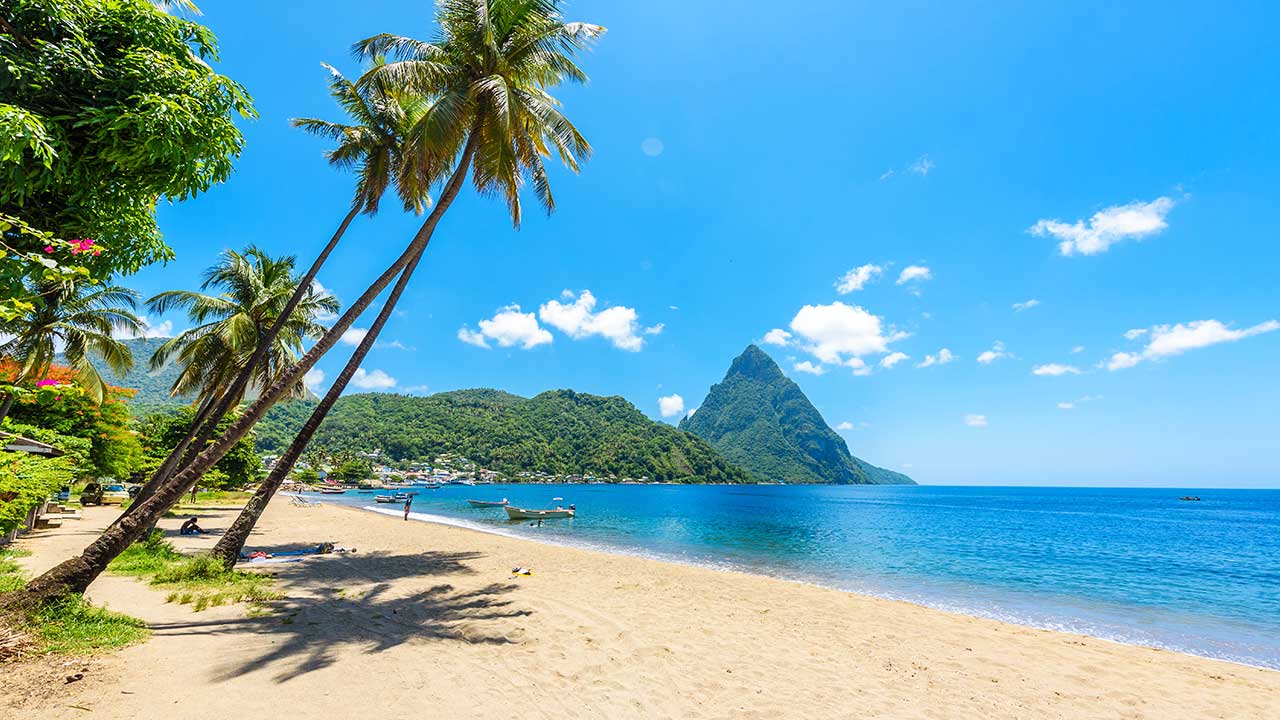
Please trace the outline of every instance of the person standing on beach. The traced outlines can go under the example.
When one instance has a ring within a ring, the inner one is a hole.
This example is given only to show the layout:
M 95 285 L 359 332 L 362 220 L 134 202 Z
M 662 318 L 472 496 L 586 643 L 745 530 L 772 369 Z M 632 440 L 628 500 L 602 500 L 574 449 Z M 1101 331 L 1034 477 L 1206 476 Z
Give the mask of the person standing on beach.
M 413 496 L 409 495 L 405 500 L 404 509 L 404 520 L 407 521 L 409 517 Z

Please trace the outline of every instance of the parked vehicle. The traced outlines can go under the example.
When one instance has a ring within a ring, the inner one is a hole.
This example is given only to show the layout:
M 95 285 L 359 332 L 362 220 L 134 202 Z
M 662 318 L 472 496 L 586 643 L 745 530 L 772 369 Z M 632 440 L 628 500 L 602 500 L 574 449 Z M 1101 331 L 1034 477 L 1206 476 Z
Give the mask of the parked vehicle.
M 98 482 L 89 482 L 80 494 L 80 501 L 83 506 L 96 505 L 121 504 L 130 497 L 128 492 L 122 484 L 102 484 Z
M 70 486 L 63 486 L 55 495 L 55 499 L 60 503 L 64 503 L 70 501 Z

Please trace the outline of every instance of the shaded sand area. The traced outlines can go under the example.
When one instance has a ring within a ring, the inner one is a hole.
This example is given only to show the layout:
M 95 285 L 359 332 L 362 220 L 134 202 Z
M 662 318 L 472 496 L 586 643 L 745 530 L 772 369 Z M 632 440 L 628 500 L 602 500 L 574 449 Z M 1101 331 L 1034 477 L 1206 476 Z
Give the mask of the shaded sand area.
M 1280 673 L 963 616 L 906 604 L 765 578 L 547 545 L 337 507 L 297 508 L 280 499 L 271 506 L 250 546 L 281 550 L 328 540 L 360 551 L 270 567 L 286 597 L 270 615 L 250 618 L 242 605 L 198 612 L 164 602 L 164 594 L 127 578 L 104 576 L 91 590 L 93 600 L 145 619 L 154 629 L 150 641 L 107 656 L 68 662 L 66 673 L 85 669 L 83 681 L 61 685 L 62 664 L 0 669 L 0 716 L 31 718 L 330 718 L 367 717 L 493 718 L 1280 718 Z M 84 520 L 22 540 L 30 570 L 43 569 L 82 547 L 114 512 L 91 507 Z M 234 510 L 201 511 L 203 526 L 217 529 L 229 523 Z M 172 538 L 183 549 L 212 546 L 213 538 Z M 39 683 L 57 682 L 43 698 L 25 693 Z M 533 567 L 534 576 L 511 577 L 516 565 Z M 161 525 L 175 535 L 179 519 Z

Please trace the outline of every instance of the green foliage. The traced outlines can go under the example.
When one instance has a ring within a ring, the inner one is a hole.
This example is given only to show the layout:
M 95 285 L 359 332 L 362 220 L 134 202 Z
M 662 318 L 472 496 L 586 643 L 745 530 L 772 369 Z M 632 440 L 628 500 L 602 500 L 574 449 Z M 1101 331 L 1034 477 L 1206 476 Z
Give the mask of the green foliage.
M 246 572 L 225 569 L 220 560 L 207 554 L 182 555 L 164 537 L 163 531 L 155 530 L 143 540 L 132 545 L 113 560 L 108 567 L 111 572 L 149 579 L 150 584 L 170 591 L 166 601 L 192 605 L 197 612 L 209 607 L 238 602 L 263 603 L 284 597 L 272 589 L 273 581 L 269 576 Z
M 64 486 L 70 485 L 73 479 L 73 464 L 68 458 L 48 458 L 21 452 L 10 452 L 0 451 L 0 536 L 19 526 L 31 508 L 46 500 Z
M 367 460 L 359 459 L 352 459 L 344 462 L 328 475 L 339 482 L 355 482 L 372 478 L 373 474 L 372 463 Z
M 182 407 L 148 415 L 137 421 L 137 432 L 142 444 L 142 454 L 141 471 L 148 473 L 154 471 L 185 436 L 194 420 L 194 413 L 190 408 Z M 259 480 L 262 475 L 261 459 L 254 446 L 254 433 L 250 432 L 230 449 L 198 484 L 202 487 L 219 490 L 238 489 Z M 230 414 L 219 423 L 215 437 L 222 433 L 235 419 L 234 414 Z
M 91 394 L 74 382 L 66 369 L 54 366 L 45 382 L 56 382 L 39 387 L 33 381 L 20 384 L 6 424 L 33 426 L 64 436 L 82 438 L 90 443 L 87 464 L 77 457 L 76 470 L 78 477 L 98 476 L 124 478 L 131 474 L 141 462 L 141 445 L 132 430 L 128 406 L 125 401 L 127 393 L 108 386 L 106 396 L 101 403 L 95 402 Z M 36 432 L 33 439 L 49 442 L 70 453 L 79 453 L 79 444 L 63 445 L 59 441 L 46 439 Z M 0 367 L 0 377 L 5 374 Z
M 495 390 L 481 389 L 415 397 L 385 394 L 364 394 L 341 397 L 319 429 L 312 444 L 320 448 L 380 449 L 393 461 L 429 462 L 439 455 L 454 453 L 510 475 L 524 470 L 563 474 L 576 473 L 684 482 L 748 482 L 746 473 L 722 459 L 704 440 L 649 419 L 623 398 L 594 396 L 566 390 L 549 391 L 530 399 Z M 273 453 L 287 445 L 312 409 L 307 403 L 292 403 L 274 407 L 257 426 L 260 449 Z
M 227 179 L 243 142 L 234 118 L 254 116 L 250 100 L 242 87 L 212 70 L 205 60 L 216 60 L 216 39 L 208 29 L 185 18 L 167 14 L 144 0 L 0 0 L 0 14 L 12 28 L 0 35 L 0 213 L 21 218 L 62 238 L 89 237 L 105 242 L 114 250 L 87 264 L 99 279 L 173 256 L 157 229 L 154 213 L 158 198 L 184 199 Z
M 714 386 L 695 414 L 682 420 L 680 428 L 706 439 L 729 460 L 741 465 L 762 481 L 851 484 L 912 483 L 909 477 L 872 466 L 852 456 L 844 440 L 829 427 L 798 386 L 784 375 L 773 360 L 755 345 L 751 345 L 734 361 L 722 382 Z
M 0 324 L 12 321 L 33 310 L 38 299 L 32 286 L 32 280 L 46 283 L 83 281 L 89 278 L 89 269 L 68 260 L 70 256 L 81 253 L 81 245 L 55 238 L 52 233 L 34 228 L 19 218 L 0 213 Z M 100 253 L 103 249 L 96 247 L 93 251 Z

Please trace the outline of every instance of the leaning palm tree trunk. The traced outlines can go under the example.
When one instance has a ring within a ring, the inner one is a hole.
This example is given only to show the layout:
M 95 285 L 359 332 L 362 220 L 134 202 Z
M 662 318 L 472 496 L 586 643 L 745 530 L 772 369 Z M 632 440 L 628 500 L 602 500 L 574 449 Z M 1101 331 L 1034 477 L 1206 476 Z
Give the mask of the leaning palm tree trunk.
M 383 326 L 392 313 L 409 278 L 417 267 L 421 254 L 409 263 L 374 322 L 341 372 L 287 449 L 276 462 L 267 478 L 260 483 L 257 489 L 230 527 L 218 542 L 212 552 L 230 570 L 235 564 L 251 532 L 272 498 L 292 469 L 326 416 L 338 399 L 372 347 Z
M 446 185 L 437 204 L 402 255 L 375 281 L 301 360 L 286 372 L 281 372 L 259 396 L 223 434 L 200 452 L 192 462 L 158 487 L 150 498 L 139 504 L 138 510 L 117 520 L 79 555 L 63 562 L 28 583 L 24 590 L 15 594 L 14 603 L 42 602 L 72 593 L 83 592 L 109 564 L 187 492 L 189 488 L 240 440 L 278 399 L 282 396 L 336 344 L 341 336 L 395 278 L 425 250 L 440 219 L 456 197 L 464 181 L 479 139 L 479 132 L 471 132 L 457 166 Z
M 291 315 L 308 291 L 317 274 L 341 239 L 362 207 L 357 202 L 344 218 L 334 235 L 299 282 L 297 287 L 274 323 L 260 340 L 254 353 L 216 402 L 206 404 L 197 415 L 188 431 L 142 489 L 127 513 L 138 507 L 180 468 L 188 466 L 211 438 L 221 420 L 242 397 L 257 365 L 263 362 L 276 338 L 289 321 Z

